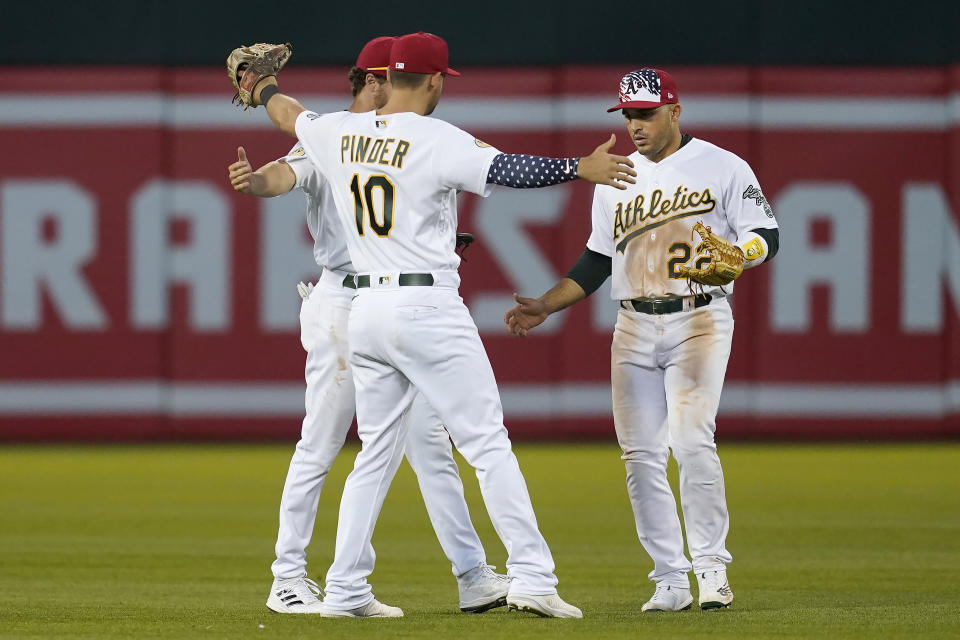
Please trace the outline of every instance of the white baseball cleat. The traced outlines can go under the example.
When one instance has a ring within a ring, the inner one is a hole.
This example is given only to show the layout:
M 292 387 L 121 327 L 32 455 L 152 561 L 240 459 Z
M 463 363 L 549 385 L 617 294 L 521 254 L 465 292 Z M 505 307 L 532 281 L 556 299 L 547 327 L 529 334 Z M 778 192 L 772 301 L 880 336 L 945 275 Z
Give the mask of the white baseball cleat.
M 506 605 L 510 582 L 509 577 L 493 572 L 494 567 L 481 562 L 475 567 L 457 578 L 459 594 L 459 606 L 461 611 L 471 613 L 481 613 L 494 608 Z
M 702 571 L 696 573 L 699 589 L 699 603 L 702 610 L 707 610 L 728 607 L 733 599 L 733 592 L 728 583 L 725 567 L 716 570 Z
M 689 588 L 676 587 L 663 585 L 663 586 L 658 585 L 652 597 L 647 602 L 642 605 L 641 612 L 672 612 L 686 610 L 690 609 L 693 601 Z
M 271 610 L 278 613 L 293 614 L 321 614 L 322 601 L 319 599 L 322 594 L 320 587 L 315 581 L 305 577 L 299 577 L 290 579 L 275 579 L 270 592 L 266 605 Z
M 558 594 L 542 595 L 520 594 L 508 594 L 507 599 L 508 611 L 516 610 L 532 613 L 542 617 L 561 618 L 582 618 L 583 614 L 580 609 L 565 602 Z
M 361 618 L 396 618 L 403 617 L 403 612 L 400 608 L 386 605 L 375 599 L 365 605 L 351 610 L 341 610 L 325 608 L 320 612 L 322 617 Z

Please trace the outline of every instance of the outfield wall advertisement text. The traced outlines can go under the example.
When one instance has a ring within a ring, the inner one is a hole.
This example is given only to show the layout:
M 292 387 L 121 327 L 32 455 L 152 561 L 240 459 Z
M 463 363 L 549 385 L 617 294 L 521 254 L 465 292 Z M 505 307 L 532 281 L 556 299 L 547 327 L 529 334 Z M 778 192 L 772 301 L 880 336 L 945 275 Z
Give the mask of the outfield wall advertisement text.
M 295 141 L 273 130 L 262 108 L 246 113 L 230 106 L 231 90 L 220 69 L 62 69 L 13 69 L 0 97 L 0 441 L 64 439 L 296 438 L 303 409 L 303 352 L 299 344 L 296 282 L 317 278 L 299 192 L 267 200 L 234 194 L 225 176 L 240 144 L 256 167 L 285 153 Z M 960 67 L 912 69 L 677 68 L 684 130 L 733 151 L 751 163 L 781 225 L 781 251 L 772 263 L 744 274 L 732 299 L 737 327 L 718 423 L 718 437 L 880 439 L 960 436 Z M 540 190 L 497 189 L 489 198 L 461 197 L 460 229 L 478 236 L 461 269 L 463 297 L 476 318 L 500 384 L 508 427 L 515 438 L 613 438 L 609 383 L 609 346 L 618 305 L 609 299 L 609 285 L 523 339 L 507 336 L 501 320 L 514 292 L 537 296 L 561 277 L 583 249 L 590 227 L 591 185 L 575 182 Z M 585 155 L 615 132 L 618 151 L 632 151 L 619 114 L 608 114 L 623 68 L 554 67 L 535 69 L 468 69 L 448 82 L 436 114 L 502 150 L 552 155 Z M 317 111 L 341 110 L 350 102 L 344 71 L 299 69 L 284 73 L 283 88 Z

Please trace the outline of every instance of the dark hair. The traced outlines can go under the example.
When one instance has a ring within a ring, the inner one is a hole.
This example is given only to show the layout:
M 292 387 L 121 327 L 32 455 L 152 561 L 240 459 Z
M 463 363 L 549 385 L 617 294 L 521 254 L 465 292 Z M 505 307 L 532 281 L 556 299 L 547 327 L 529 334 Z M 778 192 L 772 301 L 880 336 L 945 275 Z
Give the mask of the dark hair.
M 427 78 L 430 74 L 407 72 L 389 69 L 388 74 L 394 88 L 409 89 L 416 89 L 423 85 Z
M 351 68 L 348 74 L 348 79 L 351 84 L 352 97 L 355 97 L 362 91 L 366 83 L 366 75 L 371 72 L 356 66 Z M 385 78 L 377 74 L 373 74 L 382 85 L 386 81 Z

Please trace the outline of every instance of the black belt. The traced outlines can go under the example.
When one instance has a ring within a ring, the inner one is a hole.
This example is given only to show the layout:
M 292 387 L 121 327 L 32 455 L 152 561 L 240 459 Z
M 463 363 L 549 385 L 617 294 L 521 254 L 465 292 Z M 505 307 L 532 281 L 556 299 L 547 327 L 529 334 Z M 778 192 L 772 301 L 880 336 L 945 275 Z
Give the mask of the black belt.
M 662 299 L 647 299 L 621 300 L 621 306 L 625 309 L 633 308 L 636 312 L 658 315 L 668 314 L 678 312 L 683 310 L 683 298 L 664 298 Z M 694 296 L 694 301 L 693 308 L 700 308 L 710 303 L 712 296 L 708 294 L 701 294 Z
M 428 273 L 404 273 L 399 275 L 398 282 L 398 286 L 432 286 L 434 283 L 434 278 L 432 274 Z M 361 275 L 356 277 L 356 288 L 365 288 L 370 287 L 370 275 Z M 388 282 L 389 276 L 380 276 L 380 284 L 391 284 Z
M 357 287 L 354 279 L 355 275 L 349 274 L 344 277 L 342 282 L 342 286 L 347 288 L 356 289 Z

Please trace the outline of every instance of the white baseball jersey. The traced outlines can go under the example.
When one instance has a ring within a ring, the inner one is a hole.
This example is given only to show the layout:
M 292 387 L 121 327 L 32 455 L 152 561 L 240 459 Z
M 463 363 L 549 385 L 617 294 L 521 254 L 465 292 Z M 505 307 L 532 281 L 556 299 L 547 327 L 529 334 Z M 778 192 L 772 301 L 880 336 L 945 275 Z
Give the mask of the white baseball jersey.
M 746 162 L 734 154 L 702 140 L 691 139 L 677 151 L 655 164 L 636 151 L 631 155 L 637 174 L 636 182 L 624 191 L 602 185 L 596 186 L 592 212 L 592 232 L 587 244 L 588 249 L 612 257 L 612 298 L 618 300 L 692 295 L 687 280 L 676 271 L 679 265 L 702 266 L 704 258 L 699 249 L 700 239 L 692 230 L 694 223 L 700 220 L 714 232 L 737 244 L 752 242 L 748 232 L 757 228 L 776 228 L 777 224 L 752 170 Z M 706 287 L 704 292 L 722 295 L 730 293 L 733 287 L 732 283 L 722 287 Z M 758 250 L 763 253 L 762 244 L 747 245 L 748 257 Z
M 339 112 L 321 115 L 306 110 L 297 117 L 296 132 L 311 161 L 315 163 L 330 184 L 335 202 L 346 231 L 346 241 L 357 273 L 456 271 L 461 261 L 454 250 L 457 222 L 457 191 L 462 190 L 486 196 L 492 188 L 486 181 L 491 161 L 500 152 L 447 122 L 408 112 L 389 114 Z
M 307 202 L 306 218 L 309 230 L 314 240 L 314 257 L 318 265 L 328 269 L 349 272 L 354 271 L 345 242 L 342 226 L 338 218 L 332 193 L 329 184 L 317 168 L 307 157 L 303 145 L 298 142 L 287 155 L 278 161 L 287 163 L 296 175 L 296 186 L 303 192 Z
M 411 113 L 385 115 L 342 113 L 324 115 L 304 111 L 297 119 L 296 132 L 310 159 L 330 183 L 356 273 L 380 276 L 358 290 L 349 317 L 350 358 L 356 387 L 357 421 L 362 447 L 343 490 L 334 559 L 326 575 L 324 610 L 346 611 L 369 604 L 374 597 L 367 579 L 376 566 L 371 540 L 380 509 L 404 449 L 407 413 L 413 392 L 419 392 L 433 408 L 468 463 L 475 467 L 488 513 L 509 554 L 507 565 L 511 592 L 547 595 L 557 593 L 552 553 L 538 529 L 529 494 L 505 428 L 496 381 L 473 320 L 454 286 L 460 260 L 453 249 L 457 223 L 456 195 L 461 190 L 488 196 L 487 174 L 497 151 L 448 123 Z M 431 286 L 405 286 L 389 275 L 407 272 L 453 275 Z

